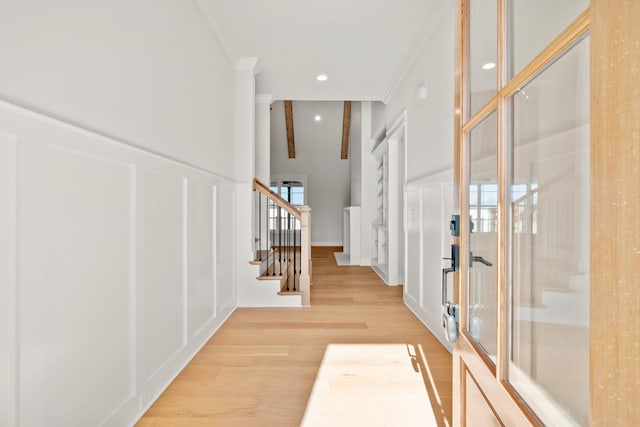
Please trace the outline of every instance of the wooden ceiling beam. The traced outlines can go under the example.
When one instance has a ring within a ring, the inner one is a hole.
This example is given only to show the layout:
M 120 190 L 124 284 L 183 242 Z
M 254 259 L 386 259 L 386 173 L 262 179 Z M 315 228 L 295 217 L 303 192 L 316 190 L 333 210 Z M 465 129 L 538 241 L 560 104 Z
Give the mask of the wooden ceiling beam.
M 291 159 L 295 159 L 295 149 L 294 132 L 293 117 L 292 100 L 285 100 L 284 103 L 285 113 L 286 127 L 288 150 L 288 157 Z
M 348 159 L 349 145 L 350 128 L 351 116 L 351 101 L 344 101 L 343 121 L 342 134 L 341 159 Z

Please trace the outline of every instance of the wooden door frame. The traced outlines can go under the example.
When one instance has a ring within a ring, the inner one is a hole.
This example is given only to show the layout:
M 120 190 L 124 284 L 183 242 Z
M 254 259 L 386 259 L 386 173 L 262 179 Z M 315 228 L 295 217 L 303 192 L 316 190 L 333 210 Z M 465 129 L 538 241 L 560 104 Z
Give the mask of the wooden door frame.
M 640 418 L 640 365 L 636 362 L 640 354 L 637 345 L 640 340 L 640 321 L 636 313 L 640 312 L 640 176 L 640 76 L 640 31 L 637 22 L 640 12 L 640 2 L 592 0 L 589 8 L 510 82 L 506 86 L 504 62 L 499 52 L 498 58 L 499 94 L 466 122 L 464 90 L 468 44 L 465 35 L 468 13 L 465 0 L 457 0 L 456 5 L 455 51 L 454 148 L 454 196 L 456 211 L 467 205 L 466 194 L 460 189 L 467 179 L 467 157 L 465 139 L 468 131 L 495 109 L 500 117 L 504 109 L 504 100 L 539 71 L 548 60 L 567 48 L 586 32 L 590 31 L 591 117 L 591 184 L 590 339 L 590 425 L 631 425 Z M 515 425 L 539 423 L 505 382 L 504 364 L 499 360 L 494 371 L 478 364 L 478 360 L 468 356 L 478 350 L 466 333 L 461 332 L 454 354 L 454 425 L 466 425 L 463 408 L 466 364 L 477 372 L 495 380 L 496 388 L 482 391 L 489 401 L 510 396 L 525 418 L 513 413 Z M 503 266 L 506 261 L 506 251 L 502 238 L 499 249 L 498 324 L 504 326 L 507 313 L 505 305 L 506 279 Z M 454 296 L 461 307 L 465 296 L 463 274 L 455 274 L 457 285 Z M 498 129 L 499 157 L 505 156 L 506 130 L 501 124 Z M 506 0 L 499 0 L 499 27 L 504 28 Z M 499 224 L 502 234 L 508 231 L 503 212 Z M 505 342 L 498 340 L 498 354 L 506 355 Z M 468 264 L 468 254 L 462 249 L 460 265 Z M 461 236 L 468 232 L 466 221 L 461 221 Z M 504 31 L 499 30 L 498 42 L 504 47 Z M 507 178 L 502 167 L 498 174 L 500 183 Z M 463 247 L 467 243 L 463 237 L 453 239 Z M 500 195 L 503 207 L 507 197 L 505 188 Z M 466 323 L 462 311 L 461 326 Z
M 640 324 L 640 199 L 640 82 L 640 2 L 619 0 L 591 0 L 591 171 L 591 191 L 590 332 L 590 426 L 636 425 L 640 417 Z

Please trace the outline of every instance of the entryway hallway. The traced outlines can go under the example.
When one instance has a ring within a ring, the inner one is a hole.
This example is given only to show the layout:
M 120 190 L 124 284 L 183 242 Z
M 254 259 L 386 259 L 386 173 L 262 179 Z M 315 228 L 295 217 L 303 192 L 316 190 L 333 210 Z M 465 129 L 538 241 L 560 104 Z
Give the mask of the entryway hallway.
M 451 355 L 402 302 L 402 287 L 387 287 L 369 267 L 337 266 L 333 254 L 335 247 L 314 247 L 312 251 L 313 269 L 312 307 L 300 309 L 258 309 L 238 308 L 141 419 L 137 426 L 365 426 L 451 426 L 452 387 Z

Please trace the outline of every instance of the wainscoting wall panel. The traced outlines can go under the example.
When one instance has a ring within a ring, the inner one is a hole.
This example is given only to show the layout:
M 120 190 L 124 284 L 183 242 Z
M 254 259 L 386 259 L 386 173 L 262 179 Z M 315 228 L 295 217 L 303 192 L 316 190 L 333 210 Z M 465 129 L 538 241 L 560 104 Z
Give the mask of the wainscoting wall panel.
M 233 263 L 235 250 L 234 237 L 234 229 L 225 225 L 233 222 L 235 217 L 235 196 L 233 191 L 229 188 L 222 187 L 217 193 L 217 216 L 216 263 L 216 311 L 222 310 L 236 299 L 236 288 L 227 285 L 235 282 L 235 271 Z
M 189 336 L 192 337 L 200 333 L 215 316 L 215 228 L 215 207 L 216 187 L 206 183 L 192 182 L 189 189 L 190 223 L 189 237 L 191 241 L 189 259 L 191 263 L 190 267 L 189 288 Z
M 421 298 L 420 293 L 421 263 L 421 246 L 422 242 L 421 235 L 421 198 L 420 189 L 406 192 L 406 233 L 405 240 L 406 244 L 405 257 L 406 266 L 405 269 L 405 278 L 404 290 L 405 298 L 409 298 L 415 306 L 419 306 Z
M 131 320 L 130 307 L 130 239 L 130 166 L 107 158 L 97 157 L 67 149 L 53 143 L 44 147 L 45 165 L 43 187 L 42 238 L 44 281 L 25 284 L 22 302 L 28 303 L 32 297 L 44 300 L 40 314 L 44 321 L 39 330 L 31 330 L 33 343 L 38 341 L 46 357 L 40 390 L 45 397 L 59 395 L 57 404 L 48 415 L 46 422 L 55 425 L 98 425 L 132 395 L 129 380 L 132 368 L 129 364 Z M 101 399 L 96 399 L 85 391 L 94 388 L 102 390 Z M 58 393 L 61 384 L 65 384 L 65 393 Z M 30 368 L 29 363 L 21 365 L 25 370 Z
M 145 285 L 146 326 L 146 379 L 148 380 L 180 350 L 186 345 L 186 324 L 185 320 L 186 306 L 185 294 L 186 286 L 185 280 L 186 268 L 185 262 L 186 240 L 184 211 L 186 195 L 184 191 L 184 178 L 152 171 L 146 173 L 145 180 L 145 219 L 146 229 L 145 250 L 146 254 L 145 265 L 146 276 Z
M 233 245 L 235 185 L 230 180 L 0 101 L 0 379 L 0 425 L 30 426 L 43 425 L 130 425 L 138 418 L 235 309 L 234 256 Z
M 450 170 L 409 182 L 406 187 L 406 222 L 405 249 L 406 253 L 404 299 L 406 304 L 416 315 L 447 348 L 451 350 L 451 345 L 447 343 L 441 323 L 442 277 L 442 268 L 450 266 L 451 261 L 442 259 L 450 257 L 450 246 L 452 239 L 448 225 L 453 209 L 453 182 L 452 171 Z M 448 278 L 449 292 L 452 292 L 453 278 L 451 273 Z

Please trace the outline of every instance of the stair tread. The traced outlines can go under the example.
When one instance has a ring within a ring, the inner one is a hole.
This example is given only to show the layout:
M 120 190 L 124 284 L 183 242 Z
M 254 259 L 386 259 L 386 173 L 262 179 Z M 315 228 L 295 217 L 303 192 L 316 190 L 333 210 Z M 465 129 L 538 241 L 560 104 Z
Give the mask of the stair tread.
M 274 249 L 270 249 L 269 251 L 263 250 L 257 252 L 259 253 L 255 255 L 262 255 L 262 259 L 257 258 L 251 261 L 249 261 L 249 264 L 254 265 L 259 265 L 266 261 L 268 257 L 269 257 L 274 253 Z
M 574 293 L 575 291 L 574 289 L 562 287 L 544 286 L 546 287 L 541 287 L 538 289 L 544 292 L 548 292 L 567 293 Z
M 280 275 L 262 275 L 260 276 L 256 276 L 257 280 L 265 281 L 274 280 L 282 280 L 280 279 L 284 276 Z
M 517 303 L 516 308 L 539 308 L 544 309 L 542 308 L 547 308 L 547 305 L 537 302 L 530 302 L 528 303 Z
M 304 295 L 304 292 L 300 291 L 288 291 L 284 290 L 286 291 L 280 291 L 279 290 L 278 295 L 288 296 L 286 295 Z

